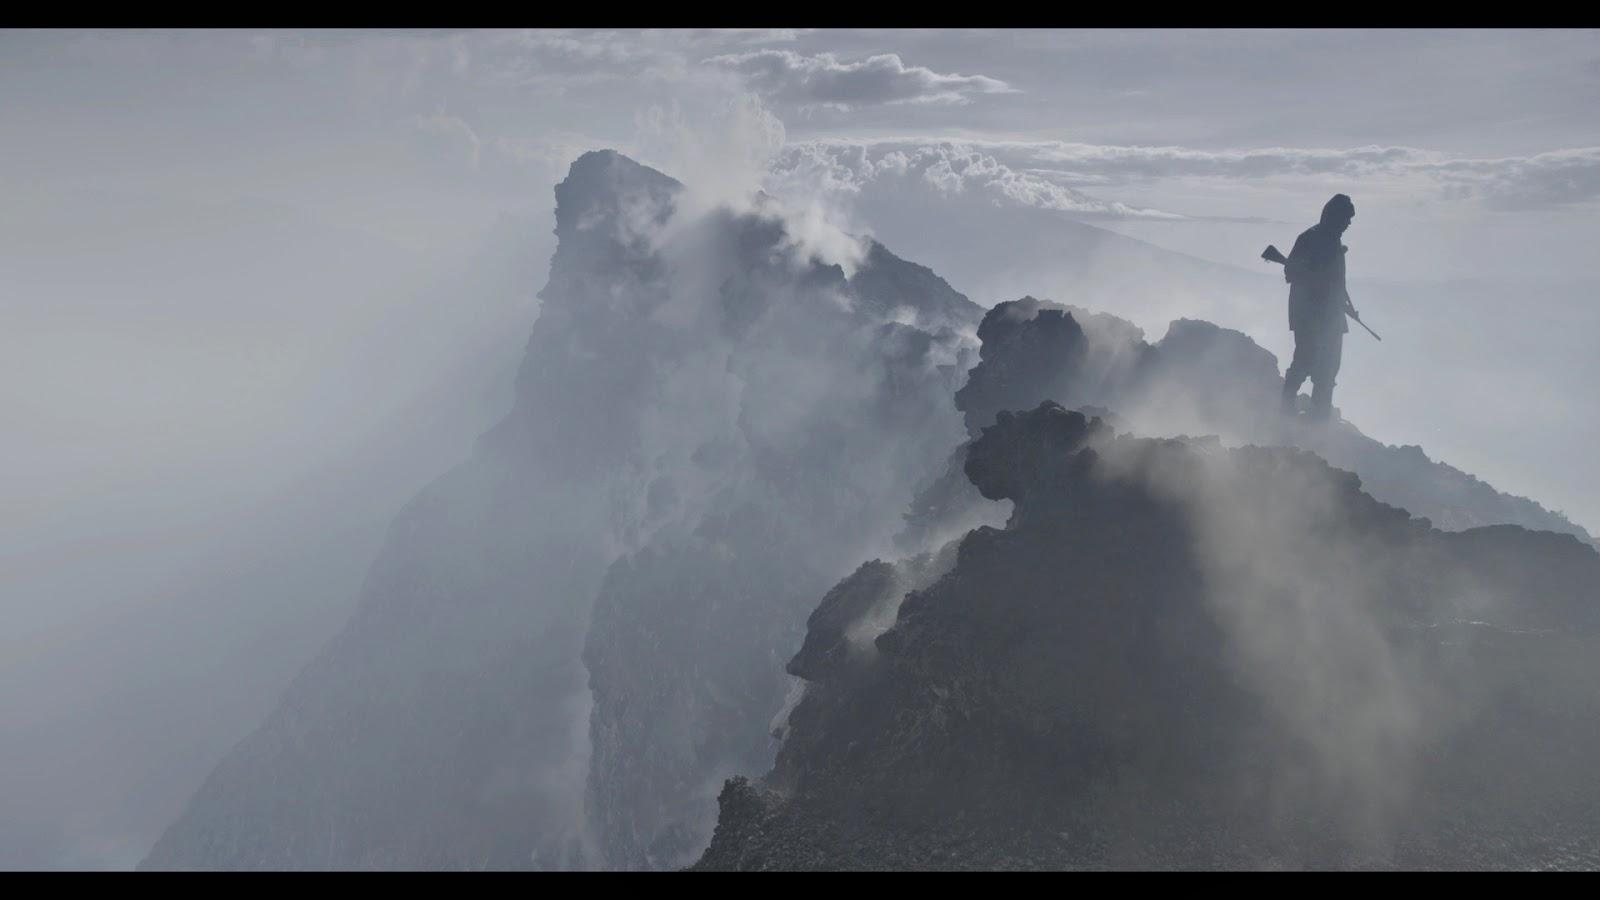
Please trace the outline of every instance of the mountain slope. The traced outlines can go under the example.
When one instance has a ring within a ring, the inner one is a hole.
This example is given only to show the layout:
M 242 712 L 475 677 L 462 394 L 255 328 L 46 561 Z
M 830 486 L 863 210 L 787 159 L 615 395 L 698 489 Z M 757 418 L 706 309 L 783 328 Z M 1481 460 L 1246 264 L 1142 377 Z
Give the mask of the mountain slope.
M 479 440 L 472 458 L 426 488 L 396 521 L 367 578 L 355 616 L 296 680 L 277 710 L 221 763 L 143 863 L 146 868 L 397 868 L 650 867 L 690 860 L 710 834 L 716 784 L 730 771 L 769 764 L 773 747 L 765 725 L 784 703 L 780 661 L 816 591 L 845 572 L 862 549 L 889 539 L 916 480 L 937 469 L 961 430 L 948 398 L 965 367 L 979 310 L 929 272 L 871 246 L 851 276 L 793 242 L 780 211 L 761 208 L 678 215 L 682 184 L 610 151 L 582 155 L 557 190 L 557 247 L 508 415 Z M 716 634 L 739 651 L 709 662 L 697 649 Z

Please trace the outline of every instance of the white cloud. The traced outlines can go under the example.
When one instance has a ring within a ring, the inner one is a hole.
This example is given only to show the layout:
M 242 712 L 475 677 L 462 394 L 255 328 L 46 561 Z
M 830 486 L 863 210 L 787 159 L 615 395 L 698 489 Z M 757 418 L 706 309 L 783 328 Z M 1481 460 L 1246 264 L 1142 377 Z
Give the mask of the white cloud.
M 1481 197 L 1492 207 L 1506 209 L 1524 209 L 1565 206 L 1600 199 L 1600 146 L 1552 151 L 1531 156 L 1484 160 L 1453 160 L 1437 166 L 1438 176 L 1460 195 Z
M 1169 219 L 1182 217 L 1165 211 L 1098 199 L 1039 173 L 1015 169 L 979 148 L 963 142 L 941 142 L 923 146 L 881 146 L 820 141 L 789 145 L 774 163 L 772 177 L 791 196 L 805 187 L 832 194 L 856 194 L 872 182 L 915 180 L 945 195 L 975 194 L 988 196 L 995 204 L 1042 208 L 1090 216 Z
M 706 29 L 693 32 L 688 36 L 692 39 L 702 36 L 715 40 L 731 40 L 739 43 L 753 45 L 769 43 L 791 43 L 806 35 L 814 33 L 816 29 L 774 28 L 769 29 L 749 28 L 728 28 L 724 29 Z
M 841 109 L 899 103 L 959 104 L 969 102 L 972 95 L 1015 92 L 1006 82 L 981 75 L 942 74 L 922 66 L 906 66 L 897 53 L 879 54 L 849 63 L 828 52 L 809 57 L 789 50 L 767 49 L 751 52 L 718 56 L 704 60 L 708 64 L 744 74 L 753 88 L 768 96 L 807 107 L 821 106 Z

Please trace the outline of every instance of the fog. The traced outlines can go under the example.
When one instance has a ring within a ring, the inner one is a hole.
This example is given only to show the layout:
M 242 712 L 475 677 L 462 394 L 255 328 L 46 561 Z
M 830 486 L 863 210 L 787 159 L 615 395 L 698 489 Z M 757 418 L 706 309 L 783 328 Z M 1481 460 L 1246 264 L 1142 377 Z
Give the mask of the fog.
M 7 290 L 3 401 L 12 436 L 6 452 L 0 593 L 7 605 L 4 741 L 17 755 L 5 771 L 11 863 L 38 864 L 47 857 L 69 865 L 131 864 L 217 754 L 264 714 L 288 678 L 342 620 L 388 521 L 417 486 L 464 455 L 474 437 L 507 403 L 511 373 L 536 310 L 519 256 L 546 239 L 540 231 L 507 220 L 475 257 L 424 259 L 362 234 L 269 210 L 99 203 L 76 211 L 106 231 L 36 230 L 30 243 L 7 242 Z M 509 257 L 489 241 L 516 248 Z
M 430 161 L 409 152 L 364 164 L 359 154 L 273 179 L 253 172 L 237 144 L 299 142 L 320 113 L 313 94 L 262 77 L 253 90 L 307 106 L 296 136 L 273 135 L 274 122 L 239 121 L 244 136 L 211 118 L 250 100 L 248 78 L 214 90 L 215 108 L 197 109 L 169 80 L 202 78 L 205 66 L 183 54 L 138 65 L 86 55 L 83 67 L 65 65 L 89 38 L 10 35 L 6 42 L 5 205 L 0 217 L 0 411 L 8 425 L 0 483 L 0 598 L 6 625 L 0 638 L 4 813 L 0 815 L 0 866 L 132 867 L 220 755 L 268 712 L 290 677 L 344 620 L 389 521 L 418 486 L 464 456 L 476 435 L 504 410 L 552 244 L 548 189 L 505 209 L 429 199 Z M 419 247 L 393 226 L 402 215 L 447 220 Z M 144 121 L 133 122 L 118 93 L 148 89 Z M 305 194 L 345 177 L 362 184 L 309 203 Z M 215 154 L 208 167 L 192 159 L 202 145 Z M 110 43 L 137 46 L 141 38 L 119 34 Z
M 1178 35 L 541 31 L 512 33 L 0 32 L 0 422 L 0 815 L 0 868 L 129 868 L 142 858 L 225 752 L 262 721 L 295 675 L 346 621 L 391 520 L 422 486 L 468 457 L 479 434 L 505 415 L 554 249 L 554 187 L 582 151 L 613 146 L 694 186 L 698 214 L 765 188 L 787 205 L 795 253 L 855 266 L 856 237 L 872 235 L 985 306 L 1029 294 L 1118 313 L 1158 336 L 1173 317 L 1201 317 L 1241 330 L 1287 361 L 1281 273 L 1255 258 L 1266 241 L 1287 247 L 1333 191 L 1354 195 L 1359 213 L 1349 234 L 1352 297 L 1385 341 L 1349 334 L 1336 406 L 1381 441 L 1422 445 L 1434 456 L 1600 529 L 1600 421 L 1592 413 L 1596 281 L 1582 253 L 1597 235 L 1592 176 L 1594 64 L 1583 34 L 1352 35 L 1340 46 L 1294 36 L 1313 61 L 1287 81 L 1309 93 L 1333 57 L 1354 49 L 1388 78 L 1405 80 L 1408 48 L 1427 45 L 1430 77 L 1390 93 L 1368 118 L 1359 100 L 1375 89 L 1340 77 L 1328 83 L 1346 124 L 1307 121 L 1296 111 L 1195 115 L 1186 82 L 1235 83 L 1216 54 L 1251 34 L 1195 35 L 1200 72 L 1143 74 Z M 813 140 L 860 148 L 871 162 L 954 140 L 941 169 L 840 184 L 836 170 L 794 166 Z M 692 425 L 704 383 L 684 373 L 688 394 L 651 421 L 663 434 Z M 763 371 L 804 407 L 809 370 L 778 354 Z M 1476 105 L 1438 72 L 1511 72 Z M 1019 145 L 1062 140 L 1094 141 L 1095 152 Z M 1425 150 L 1388 155 L 1356 153 L 1368 144 Z M 1282 152 L 1240 164 L 1236 149 Z M 1415 129 L 1403 123 L 1416 107 L 1434 111 Z M 1079 76 L 1066 85 L 1049 58 Z M 667 246 L 687 255 L 692 233 Z

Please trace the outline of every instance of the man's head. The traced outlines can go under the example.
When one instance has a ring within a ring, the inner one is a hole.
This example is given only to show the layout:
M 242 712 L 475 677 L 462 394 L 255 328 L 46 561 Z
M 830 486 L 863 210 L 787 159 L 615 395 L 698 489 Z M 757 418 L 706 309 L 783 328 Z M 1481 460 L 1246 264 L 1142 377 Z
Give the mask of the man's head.
M 1355 214 L 1354 204 L 1348 195 L 1342 194 L 1337 194 L 1326 203 L 1321 214 L 1321 224 L 1330 227 L 1337 233 L 1343 233 L 1348 227 Z

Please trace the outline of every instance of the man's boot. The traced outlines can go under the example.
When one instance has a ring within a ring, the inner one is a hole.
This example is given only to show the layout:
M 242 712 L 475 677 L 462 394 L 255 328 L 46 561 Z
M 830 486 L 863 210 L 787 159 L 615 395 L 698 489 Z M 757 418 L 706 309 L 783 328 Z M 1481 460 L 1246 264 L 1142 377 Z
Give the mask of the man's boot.
M 1312 421 L 1321 423 L 1329 421 L 1332 415 L 1332 406 L 1331 397 L 1333 389 L 1332 383 L 1314 382 L 1310 415 Z
M 1281 413 L 1286 416 L 1295 416 L 1298 412 L 1298 385 L 1286 379 L 1282 392 L 1281 401 Z

